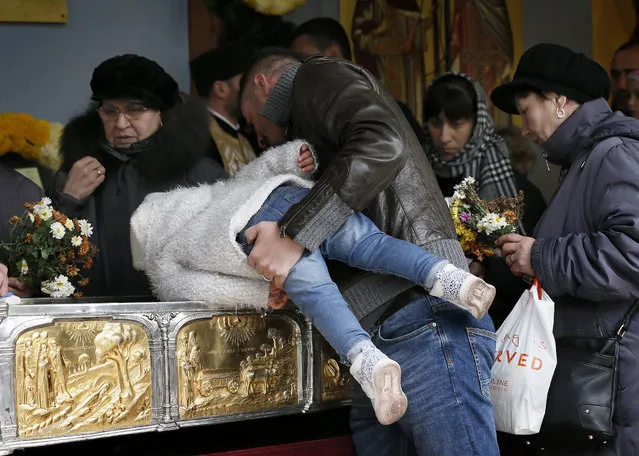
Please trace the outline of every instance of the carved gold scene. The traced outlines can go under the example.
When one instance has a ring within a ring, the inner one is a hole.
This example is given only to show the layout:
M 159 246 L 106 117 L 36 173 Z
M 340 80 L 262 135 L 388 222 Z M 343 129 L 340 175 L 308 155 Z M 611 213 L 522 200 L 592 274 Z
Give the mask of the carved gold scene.
M 330 401 L 350 399 L 352 390 L 351 376 L 348 367 L 339 362 L 339 357 L 331 346 L 322 338 L 321 353 L 321 364 L 322 368 L 321 377 L 321 385 L 322 401 Z
M 16 342 L 14 378 L 18 429 L 20 438 L 40 438 L 88 432 L 96 432 L 130 426 L 151 424 L 151 372 L 148 340 L 145 331 L 136 323 L 121 321 L 90 320 L 60 322 L 21 334 Z
M 301 332 L 295 323 L 282 316 L 230 315 L 201 320 L 187 324 L 178 333 L 176 352 L 179 388 L 178 393 L 180 418 L 198 418 L 276 408 L 299 403 L 298 373 L 300 357 L 299 341 Z

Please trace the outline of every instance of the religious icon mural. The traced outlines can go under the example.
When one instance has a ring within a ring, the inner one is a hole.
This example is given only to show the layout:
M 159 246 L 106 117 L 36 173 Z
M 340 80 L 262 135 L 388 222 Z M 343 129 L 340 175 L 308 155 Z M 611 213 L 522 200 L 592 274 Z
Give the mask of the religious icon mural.
M 488 93 L 495 87 L 510 78 L 513 66 L 513 34 L 506 0 L 382 0 L 343 0 L 340 9 L 342 23 L 352 39 L 354 59 L 380 79 L 397 100 L 405 101 L 420 121 L 422 116 L 422 100 L 428 84 L 437 74 L 446 71 L 444 60 L 446 55 L 450 55 L 451 70 L 465 73 L 479 80 Z M 497 124 L 509 124 L 507 116 L 491 108 Z M 446 43 L 445 30 L 450 30 L 450 43 Z M 448 19 L 444 14 L 445 9 L 450 12 Z
M 456 0 L 454 9 L 451 45 L 451 51 L 453 58 L 452 70 L 470 75 L 479 82 L 488 94 L 497 86 L 509 80 L 512 69 L 513 53 L 513 39 L 506 1 L 502 0 Z M 489 105 L 490 112 L 496 125 L 508 125 L 508 115 Z
M 427 48 L 426 33 L 432 25 L 432 20 L 423 14 L 423 10 L 416 0 L 359 0 L 355 2 L 352 22 L 350 29 L 353 45 L 353 53 L 355 60 L 378 77 L 395 98 L 406 103 L 414 113 L 421 113 L 421 101 L 423 97 L 423 89 L 424 53 Z

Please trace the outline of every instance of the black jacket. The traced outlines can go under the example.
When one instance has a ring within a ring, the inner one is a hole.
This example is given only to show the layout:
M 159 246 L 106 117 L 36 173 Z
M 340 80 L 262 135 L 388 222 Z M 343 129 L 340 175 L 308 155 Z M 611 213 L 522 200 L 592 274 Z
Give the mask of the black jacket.
M 125 162 L 107 153 L 101 145 L 105 140 L 101 121 L 94 108 L 75 118 L 66 126 L 61 139 L 61 152 L 64 162 L 55 179 L 55 186 L 48 191 L 56 208 L 71 217 L 87 219 L 94 227 L 92 242 L 96 244 L 99 250 L 90 278 L 90 286 L 84 290 L 86 295 L 135 296 L 151 295 L 151 291 L 145 276 L 132 268 L 130 244 L 129 223 L 131 215 L 149 193 L 166 191 L 179 186 L 190 186 L 202 183 L 212 183 L 225 175 L 224 170 L 216 163 L 206 156 L 209 144 L 208 117 L 206 110 L 196 102 L 186 102 L 169 110 L 163 117 L 163 126 L 155 134 L 153 145 L 143 150 L 134 158 Z M 79 201 L 62 191 L 69 170 L 74 163 L 85 156 L 95 157 L 106 169 L 106 179 L 89 198 Z
M 315 55 L 305 60 L 294 78 L 290 136 L 305 139 L 315 146 L 320 164 L 318 181 L 306 198 L 291 208 L 279 223 L 283 231 L 306 247 L 312 250 L 338 229 L 353 211 L 362 211 L 381 229 L 392 236 L 412 242 L 465 268 L 466 262 L 455 232 L 451 218 L 431 167 L 416 136 L 397 102 L 370 73 L 354 63 Z M 355 315 L 361 319 L 380 310 L 387 302 L 413 286 L 405 280 L 352 270 L 340 272 L 335 265 L 331 271 Z
M 9 238 L 11 226 L 9 223 L 9 219 L 14 216 L 22 216 L 26 209 L 24 205 L 25 202 L 35 202 L 40 200 L 43 196 L 42 191 L 37 185 L 10 167 L 0 164 L 0 242 L 6 242 Z M 5 254 L 4 250 L 0 250 L 0 263 Z

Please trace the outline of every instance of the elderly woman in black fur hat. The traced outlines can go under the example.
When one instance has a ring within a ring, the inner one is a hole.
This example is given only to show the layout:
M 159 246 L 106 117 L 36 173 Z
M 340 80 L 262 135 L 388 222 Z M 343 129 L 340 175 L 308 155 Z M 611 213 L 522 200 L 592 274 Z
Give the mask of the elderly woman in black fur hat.
M 55 188 L 47 189 L 55 206 L 69 216 L 89 220 L 95 228 L 94 242 L 100 248 L 86 293 L 92 295 L 131 296 L 152 295 L 146 277 L 132 268 L 129 238 L 129 219 L 148 193 L 166 191 L 179 186 L 192 186 L 204 183 L 212 183 L 225 175 L 223 169 L 206 155 L 209 147 L 208 116 L 204 107 L 194 102 L 185 101 L 181 98 L 176 81 L 155 62 L 137 55 L 122 55 L 105 60 L 94 70 L 90 85 L 92 90 L 92 103 L 87 111 L 69 122 L 62 135 L 60 147 L 64 162 L 55 179 Z

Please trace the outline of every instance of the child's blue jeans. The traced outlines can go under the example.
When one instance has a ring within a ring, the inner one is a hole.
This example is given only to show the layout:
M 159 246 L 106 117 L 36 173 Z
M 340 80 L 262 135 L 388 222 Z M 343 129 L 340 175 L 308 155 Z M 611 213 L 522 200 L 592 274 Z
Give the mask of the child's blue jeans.
M 380 231 L 372 221 L 360 213 L 354 213 L 336 233 L 323 242 L 315 252 L 306 252 L 289 273 L 283 289 L 299 309 L 313 324 L 336 351 L 342 360 L 346 361 L 348 352 L 359 342 L 370 339 L 348 307 L 345 300 L 330 276 L 324 259 L 337 260 L 363 270 L 402 277 L 430 290 L 436 279 L 436 275 L 448 262 L 442 258 L 431 254 L 418 246 L 392 237 Z M 236 238 L 248 255 L 253 246 L 248 244 L 245 235 L 245 229 L 264 221 L 276 222 L 280 220 L 290 207 L 301 200 L 310 190 L 301 187 L 285 185 L 274 190 L 259 210 L 250 220 Z

